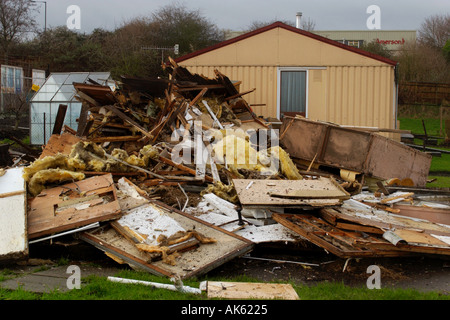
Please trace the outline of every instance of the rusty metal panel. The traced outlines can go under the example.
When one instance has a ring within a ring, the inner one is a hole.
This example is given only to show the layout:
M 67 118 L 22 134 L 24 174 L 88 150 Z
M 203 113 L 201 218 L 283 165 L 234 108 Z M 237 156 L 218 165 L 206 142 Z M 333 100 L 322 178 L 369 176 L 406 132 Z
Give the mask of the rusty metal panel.
M 282 124 L 280 131 L 281 142 L 285 147 L 290 155 L 294 157 L 310 161 L 319 153 L 320 153 L 322 148 L 327 128 L 327 124 L 323 123 L 304 120 L 299 126 L 295 118 L 291 118 L 285 117 Z
M 386 178 L 391 178 L 395 177 L 400 179 L 411 178 L 417 186 L 425 186 L 431 164 L 432 156 L 409 147 L 399 142 L 374 134 L 369 154 L 367 158 L 366 172 L 375 177 Z
M 287 150 L 291 157 L 309 161 L 314 159 L 315 163 L 359 172 L 376 178 L 385 179 L 397 178 L 401 179 L 410 178 L 416 186 L 422 187 L 426 185 L 432 157 L 427 154 L 409 147 L 397 141 L 382 136 L 378 134 L 340 127 L 334 124 L 313 121 L 302 118 L 285 117 L 283 120 L 282 131 L 280 142 Z
M 338 127 L 328 126 L 328 137 L 321 137 L 325 139 L 323 153 L 319 159 L 325 164 L 356 171 L 362 171 L 369 149 L 371 140 L 371 136 L 369 133 L 360 131 L 353 131 Z

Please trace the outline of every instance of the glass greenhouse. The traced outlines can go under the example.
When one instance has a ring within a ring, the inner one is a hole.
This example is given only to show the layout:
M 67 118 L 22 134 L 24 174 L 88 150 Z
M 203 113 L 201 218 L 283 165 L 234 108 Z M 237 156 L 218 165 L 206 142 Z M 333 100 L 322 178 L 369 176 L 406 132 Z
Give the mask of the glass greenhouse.
M 77 120 L 80 114 L 82 104 L 75 97 L 75 89 L 72 83 L 96 83 L 102 85 L 109 85 L 113 88 L 114 82 L 110 77 L 110 73 L 106 72 L 74 72 L 70 73 L 53 73 L 48 77 L 43 85 L 33 97 L 30 102 L 30 142 L 34 145 L 41 145 L 46 144 L 51 135 L 60 103 L 68 106 L 64 122 L 64 124 L 77 131 L 78 125 Z

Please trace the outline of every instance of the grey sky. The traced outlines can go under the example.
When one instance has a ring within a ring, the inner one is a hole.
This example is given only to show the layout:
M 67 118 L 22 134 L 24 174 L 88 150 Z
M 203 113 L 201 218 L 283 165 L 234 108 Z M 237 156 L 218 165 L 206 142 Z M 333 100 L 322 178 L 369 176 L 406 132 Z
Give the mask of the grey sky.
M 291 20 L 294 24 L 296 11 L 301 11 L 305 19 L 309 18 L 314 21 L 316 30 L 367 30 L 366 22 L 370 15 L 365 11 L 369 5 L 379 5 L 381 12 L 381 30 L 417 30 L 426 17 L 436 14 L 450 13 L 450 0 L 417 0 L 409 1 L 403 0 L 397 1 L 377 0 L 320 0 L 310 1 L 288 0 L 198 0 L 183 1 L 181 0 L 176 3 L 183 3 L 188 9 L 199 10 L 203 16 L 208 19 L 222 29 L 229 29 L 238 31 L 245 30 L 253 21 Z M 76 5 L 80 7 L 81 13 L 81 32 L 90 32 L 97 27 L 112 30 L 119 26 L 125 21 L 144 15 L 148 15 L 166 5 L 175 2 L 166 0 L 47 0 L 47 27 L 65 25 L 70 15 L 66 12 L 69 5 Z M 44 4 L 36 3 L 40 10 L 37 20 L 43 28 L 44 24 Z

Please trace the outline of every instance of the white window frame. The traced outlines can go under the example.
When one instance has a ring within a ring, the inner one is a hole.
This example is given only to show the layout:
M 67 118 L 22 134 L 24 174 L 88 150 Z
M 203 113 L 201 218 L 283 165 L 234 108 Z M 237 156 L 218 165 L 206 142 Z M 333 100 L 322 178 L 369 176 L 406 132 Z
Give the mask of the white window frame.
M 6 91 L 3 93 L 9 93 L 9 90 L 7 89 L 12 89 L 14 94 L 16 93 L 16 86 L 15 88 L 16 82 L 16 70 L 20 70 L 21 72 L 21 85 L 20 90 L 21 94 L 23 92 L 24 80 L 24 71 L 22 67 L 13 66 L 9 65 L 1 65 L 0 68 L 0 75 L 1 77 L 1 70 L 4 68 L 9 68 L 14 70 L 13 75 L 14 79 L 13 77 L 14 88 L 8 87 L 5 84 L 1 83 L 1 86 L 0 90 L 3 92 L 4 89 Z M 0 77 L 0 82 L 1 82 L 1 78 Z

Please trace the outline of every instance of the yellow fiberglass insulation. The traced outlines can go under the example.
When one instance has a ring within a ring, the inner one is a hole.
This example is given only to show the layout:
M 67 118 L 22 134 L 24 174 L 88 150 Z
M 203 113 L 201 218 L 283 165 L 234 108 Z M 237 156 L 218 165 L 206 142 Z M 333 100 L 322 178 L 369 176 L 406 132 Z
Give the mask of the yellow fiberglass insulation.
M 34 196 L 36 196 L 42 192 L 46 188 L 46 184 L 66 182 L 83 180 L 86 176 L 80 172 L 76 172 L 60 169 L 44 169 L 34 174 L 29 182 L 28 187 L 28 191 Z
M 24 168 L 24 174 L 23 176 L 26 182 L 29 182 L 35 174 L 43 170 L 50 169 L 59 169 L 73 171 L 81 171 L 85 170 L 85 166 L 84 162 L 74 159 L 69 158 L 65 155 L 59 154 L 55 156 L 48 156 L 42 159 L 35 160 L 30 166 Z
M 104 149 L 94 143 L 90 142 L 85 142 L 81 141 L 73 146 L 69 157 L 72 159 L 75 159 L 82 162 L 86 164 L 86 170 L 91 171 L 103 171 L 104 167 L 103 160 L 106 158 Z
M 218 181 L 213 184 L 209 184 L 207 188 L 203 190 L 200 194 L 202 196 L 209 193 L 212 193 L 223 199 L 235 204 L 239 203 L 239 200 L 235 189 L 233 184 L 232 182 L 229 186 L 219 181 Z
M 108 158 L 106 155 L 106 151 L 101 147 L 91 142 L 79 142 L 74 146 L 70 155 L 70 159 L 75 159 L 84 163 L 85 163 L 87 171 L 103 172 L 121 172 L 136 171 L 134 169 L 122 162 L 139 167 L 147 167 L 149 163 L 150 159 L 154 159 L 158 157 L 159 153 L 157 149 L 151 145 L 144 146 L 140 151 L 138 156 L 136 155 L 130 155 L 124 150 L 116 148 L 111 152 L 111 156 L 121 161 L 116 161 L 112 158 Z
M 226 135 L 225 137 L 216 143 L 213 147 L 214 155 L 216 163 L 225 165 L 239 169 L 244 169 L 260 171 L 263 168 L 258 164 L 257 151 L 250 144 L 247 140 L 241 137 L 234 135 Z
M 266 150 L 258 151 L 258 159 L 261 164 L 266 166 L 267 170 L 272 171 L 279 171 L 290 180 L 299 180 L 304 179 L 300 173 L 287 152 L 277 145 L 276 147 L 272 147 Z
M 299 180 L 304 179 L 291 159 L 288 153 L 278 146 L 259 151 L 253 148 L 247 140 L 244 135 L 239 134 L 233 135 L 228 134 L 214 145 L 213 150 L 216 163 L 221 164 L 226 164 L 230 170 L 235 171 L 238 169 L 244 169 L 257 171 L 269 175 L 274 175 L 280 172 L 291 180 Z

